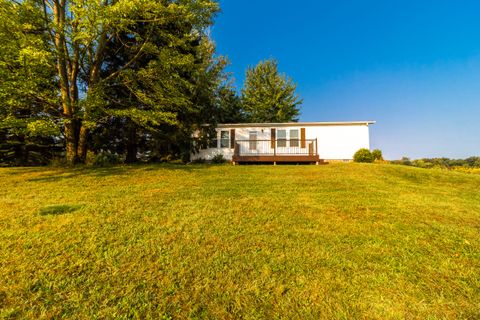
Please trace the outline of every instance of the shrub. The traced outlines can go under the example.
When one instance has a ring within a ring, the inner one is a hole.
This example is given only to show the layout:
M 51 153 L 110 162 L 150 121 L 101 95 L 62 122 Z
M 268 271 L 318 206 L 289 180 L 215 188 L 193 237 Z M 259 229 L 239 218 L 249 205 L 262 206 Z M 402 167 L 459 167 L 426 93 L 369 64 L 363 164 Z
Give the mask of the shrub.
M 400 158 L 402 159 L 400 160 L 399 161 L 400 164 L 405 165 L 411 166 L 412 164 L 411 160 L 410 159 L 410 158 L 403 156 L 405 157 Z
M 470 157 L 464 160 L 467 165 L 467 166 L 476 168 L 480 168 L 480 157 Z
M 359 149 L 354 155 L 354 160 L 355 162 L 368 163 L 372 163 L 374 160 L 374 158 L 372 154 L 369 149 L 363 148 L 361 149 Z
M 99 167 L 112 165 L 120 163 L 119 162 L 119 158 L 117 154 L 109 153 L 111 152 L 103 152 L 96 154 L 93 161 L 93 165 Z
M 378 149 L 374 149 L 371 153 L 375 161 L 381 161 L 385 160 L 383 158 L 382 151 Z
M 226 161 L 226 160 L 223 156 L 222 154 L 217 154 L 214 156 L 213 157 L 211 161 L 213 163 L 219 164 L 221 163 L 225 163 Z

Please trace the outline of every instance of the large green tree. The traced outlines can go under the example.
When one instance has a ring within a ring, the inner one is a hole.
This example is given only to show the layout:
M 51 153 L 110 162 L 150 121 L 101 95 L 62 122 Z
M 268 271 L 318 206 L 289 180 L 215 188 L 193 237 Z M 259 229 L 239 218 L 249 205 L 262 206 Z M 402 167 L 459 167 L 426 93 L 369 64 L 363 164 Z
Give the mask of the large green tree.
M 187 48 L 189 43 L 198 38 L 211 23 L 213 16 L 218 9 L 217 3 L 210 0 L 42 0 L 43 14 L 52 54 L 56 69 L 66 148 L 66 156 L 69 163 L 84 160 L 86 156 L 88 136 L 106 110 L 105 88 L 116 79 L 129 87 L 136 100 L 140 101 L 151 108 L 136 108 L 132 103 L 116 113 L 145 124 L 157 125 L 177 121 L 177 114 L 171 112 L 173 105 L 181 107 L 189 98 L 176 94 L 185 87 L 184 77 L 176 71 L 180 66 L 186 70 L 195 62 Z M 129 39 L 125 42 L 117 45 L 119 50 L 128 50 L 128 54 L 121 55 L 124 60 L 118 60 L 112 69 L 107 61 L 109 46 L 115 40 Z M 154 56 L 148 67 L 141 70 L 135 70 L 134 65 L 147 55 Z M 155 81 L 157 75 L 161 80 Z
M 226 60 L 222 57 L 215 57 L 215 47 L 208 37 L 200 34 L 178 47 L 168 45 L 169 40 L 162 37 L 165 33 L 160 30 L 152 36 L 152 42 L 157 46 L 133 63 L 129 69 L 114 79 L 108 79 L 104 84 L 102 99 L 105 103 L 95 129 L 95 133 L 102 132 L 104 137 L 109 138 L 108 129 L 113 129 L 112 124 L 123 127 L 124 135 L 115 137 L 123 139 L 127 162 L 135 162 L 138 152 L 152 159 L 183 157 L 190 153 L 189 147 L 192 132 L 202 124 L 215 122 L 217 91 L 227 77 L 224 71 Z M 119 64 L 133 54 L 123 43 L 134 43 L 135 39 L 122 36 L 110 41 L 106 61 L 108 66 L 100 77 L 110 74 L 109 68 L 116 70 Z M 191 25 L 178 23 L 169 29 L 180 36 L 190 31 Z M 94 137 L 96 146 L 104 149 L 108 142 Z M 145 28 L 142 23 L 137 29 Z M 118 146 L 110 145 L 118 150 Z M 108 128 L 102 128 L 105 124 Z
M 151 159 L 185 156 L 190 153 L 191 133 L 206 123 L 237 122 L 244 119 L 240 99 L 231 85 L 225 72 L 226 59 L 216 55 L 214 45 L 205 32 L 218 8 L 217 2 L 210 0 L 27 0 L 22 1 L 0 0 L 0 36 L 2 43 L 0 50 L 0 152 L 5 141 L 9 140 L 9 145 L 16 145 L 15 152 L 8 153 L 14 158 L 20 158 L 18 146 L 36 140 L 58 145 L 64 142 L 67 160 L 70 164 L 85 160 L 88 147 L 97 152 L 105 151 L 126 156 L 127 162 L 135 162 L 138 154 Z
M 242 99 L 243 107 L 247 115 L 250 122 L 281 122 L 298 121 L 298 117 L 300 112 L 299 108 L 303 102 L 296 93 L 296 85 L 292 80 L 284 74 L 281 74 L 278 69 L 278 63 L 274 60 L 261 61 L 257 66 L 247 69 L 245 83 L 242 92 Z

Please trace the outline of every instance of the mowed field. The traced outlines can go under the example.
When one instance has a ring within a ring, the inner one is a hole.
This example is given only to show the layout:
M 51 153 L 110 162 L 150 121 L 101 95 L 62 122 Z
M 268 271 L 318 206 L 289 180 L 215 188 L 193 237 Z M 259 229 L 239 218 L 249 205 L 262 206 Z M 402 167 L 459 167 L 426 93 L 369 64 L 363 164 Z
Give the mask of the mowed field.
M 257 166 L 203 165 L 187 166 L 161 165 L 68 169 L 46 168 L 0 168 L 0 318 L 149 319 L 480 319 L 480 175 L 388 165 L 366 164 L 332 164 L 323 166 Z

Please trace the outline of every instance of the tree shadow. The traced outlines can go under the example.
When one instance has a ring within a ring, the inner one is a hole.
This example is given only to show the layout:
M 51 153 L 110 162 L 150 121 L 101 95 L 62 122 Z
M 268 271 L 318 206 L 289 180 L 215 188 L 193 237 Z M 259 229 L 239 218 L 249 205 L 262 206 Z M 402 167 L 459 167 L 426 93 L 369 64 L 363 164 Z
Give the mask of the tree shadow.
M 149 171 L 164 170 L 166 169 L 170 171 L 178 171 L 191 172 L 203 170 L 215 167 L 222 166 L 220 165 L 212 164 L 208 163 L 198 164 L 177 164 L 161 163 L 156 164 L 138 165 L 134 165 L 131 167 L 137 167 L 145 171 Z
M 27 181 L 34 182 L 56 182 L 67 179 L 70 179 L 82 176 L 88 176 L 101 178 L 106 177 L 131 175 L 142 171 L 152 171 L 163 170 L 174 171 L 193 172 L 208 169 L 219 165 L 205 164 L 190 164 L 186 165 L 182 164 L 167 164 L 161 163 L 159 164 L 137 164 L 106 167 L 86 167 L 60 168 L 48 168 L 52 171 L 42 175 L 28 179 Z M 27 170 L 17 171 L 17 173 L 28 173 L 39 172 L 38 168 L 35 170 Z
M 14 175 L 21 174 L 38 172 L 39 171 L 46 167 L 0 167 L 0 173 L 3 175 Z M 2 169 L 6 169 L 7 170 L 2 170 Z
M 38 213 L 43 216 L 48 215 L 60 215 L 68 213 L 74 212 L 84 207 L 86 205 L 80 204 L 71 205 L 67 204 L 61 204 L 59 205 L 52 205 L 43 207 L 39 209 Z
M 55 182 L 63 180 L 70 179 L 82 176 L 104 177 L 113 176 L 125 175 L 129 174 L 128 167 L 103 167 L 99 168 L 91 167 L 75 167 L 71 168 L 53 168 L 53 171 L 47 173 L 39 176 L 28 179 L 27 181 L 34 182 Z

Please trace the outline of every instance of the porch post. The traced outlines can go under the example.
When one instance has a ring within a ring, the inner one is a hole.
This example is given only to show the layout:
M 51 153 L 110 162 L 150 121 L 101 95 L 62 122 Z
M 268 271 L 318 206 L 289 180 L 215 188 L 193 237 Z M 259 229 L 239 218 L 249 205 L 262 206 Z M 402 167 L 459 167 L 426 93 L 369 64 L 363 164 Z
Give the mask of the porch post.
M 274 165 L 276 165 L 276 140 L 277 139 L 273 140 L 274 144 L 274 154 L 273 158 L 274 162 Z

